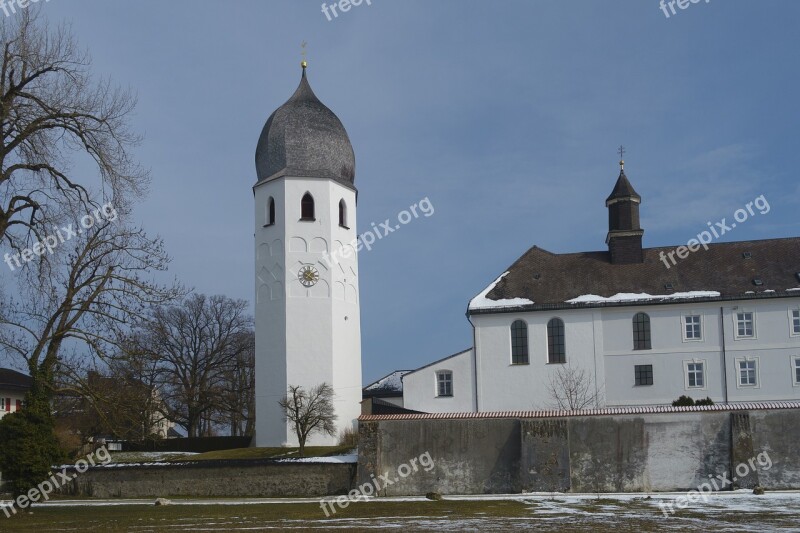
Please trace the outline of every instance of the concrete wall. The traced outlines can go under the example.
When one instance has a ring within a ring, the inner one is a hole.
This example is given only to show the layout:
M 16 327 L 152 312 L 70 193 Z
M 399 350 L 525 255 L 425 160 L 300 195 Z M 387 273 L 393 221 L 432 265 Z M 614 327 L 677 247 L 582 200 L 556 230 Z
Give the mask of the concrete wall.
M 400 478 L 380 491 L 383 496 L 414 495 L 434 491 L 446 494 L 467 494 L 570 491 L 577 492 L 647 492 L 692 490 L 708 481 L 709 477 L 730 473 L 729 478 L 737 477 L 737 487 L 750 488 L 760 485 L 768 489 L 800 489 L 800 409 L 678 412 L 645 414 L 587 416 L 556 418 L 523 418 L 383 419 L 367 416 L 360 425 L 359 483 L 368 482 L 373 475 L 386 474 Z M 400 466 L 427 452 L 436 466 L 429 472 L 419 470 L 405 477 L 395 476 Z M 765 452 L 772 463 L 769 468 L 752 461 Z M 751 466 L 745 474 L 736 474 L 736 467 L 750 462 Z
M 356 468 L 354 464 L 310 463 L 293 464 L 258 461 L 215 461 L 198 465 L 107 467 L 94 467 L 77 476 L 68 487 L 62 490 L 63 495 L 103 498 L 211 497 L 316 497 L 345 494 L 354 486 Z

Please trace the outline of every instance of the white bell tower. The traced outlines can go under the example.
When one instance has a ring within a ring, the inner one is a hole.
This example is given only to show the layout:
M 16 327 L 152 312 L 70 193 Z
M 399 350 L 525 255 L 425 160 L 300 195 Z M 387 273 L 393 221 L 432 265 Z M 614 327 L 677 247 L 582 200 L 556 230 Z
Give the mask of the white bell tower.
M 256 287 L 256 446 L 294 446 L 298 444 L 293 429 L 286 422 L 278 402 L 286 393 L 288 385 L 301 385 L 307 390 L 324 382 L 334 387 L 338 430 L 353 426 L 360 413 L 361 389 L 361 351 L 358 267 L 357 253 L 353 246 L 356 238 L 356 217 L 355 158 L 347 133 L 339 120 L 314 94 L 307 80 L 305 62 L 300 85 L 290 99 L 270 116 L 261 134 L 256 152 L 257 182 L 254 188 L 255 209 Z M 316 434 L 309 438 L 308 445 L 333 445 L 339 438 Z

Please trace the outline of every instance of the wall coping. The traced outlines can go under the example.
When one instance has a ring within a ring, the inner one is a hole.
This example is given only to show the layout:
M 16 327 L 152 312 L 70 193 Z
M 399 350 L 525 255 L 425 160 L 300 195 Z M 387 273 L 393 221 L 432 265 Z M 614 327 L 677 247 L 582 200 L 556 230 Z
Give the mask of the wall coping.
M 707 406 L 689 406 L 683 407 L 663 406 L 652 406 L 622 407 L 572 411 L 550 410 L 519 411 L 477 412 L 443 413 L 405 414 L 379 415 L 362 415 L 357 419 L 361 422 L 401 420 L 484 419 L 527 418 L 569 418 L 576 417 L 648 414 L 693 413 L 712 412 L 726 412 L 800 409 L 800 402 L 791 401 L 789 402 L 747 402 L 731 404 L 718 404 Z

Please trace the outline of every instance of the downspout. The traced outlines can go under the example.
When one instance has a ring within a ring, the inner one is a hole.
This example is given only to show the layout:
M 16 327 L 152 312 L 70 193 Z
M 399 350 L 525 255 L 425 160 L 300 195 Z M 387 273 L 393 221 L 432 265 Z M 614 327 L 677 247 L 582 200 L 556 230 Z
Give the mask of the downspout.
M 726 342 L 725 335 L 725 326 L 724 309 L 721 305 L 720 310 L 721 341 L 722 353 L 722 364 L 723 386 L 723 393 L 724 403 L 728 404 L 728 391 L 727 368 Z
M 473 353 L 474 383 L 475 383 L 474 398 L 474 408 L 476 413 L 479 412 L 479 406 L 478 393 L 479 389 L 478 384 L 478 374 L 477 351 L 476 327 L 472 321 L 468 308 L 466 315 L 472 327 L 473 333 L 473 345 L 472 349 Z

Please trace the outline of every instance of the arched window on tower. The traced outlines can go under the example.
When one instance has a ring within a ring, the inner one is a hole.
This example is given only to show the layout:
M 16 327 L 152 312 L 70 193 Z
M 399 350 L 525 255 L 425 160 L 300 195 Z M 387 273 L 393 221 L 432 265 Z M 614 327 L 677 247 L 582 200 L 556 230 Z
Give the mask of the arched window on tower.
M 347 207 L 345 202 L 342 198 L 339 203 L 339 226 L 349 229 L 347 225 Z
M 267 213 L 267 221 L 265 225 L 270 226 L 275 224 L 276 215 L 275 208 L 275 202 L 273 197 L 270 197 L 268 202 Z
M 301 220 L 311 221 L 315 220 L 315 207 L 314 200 L 310 193 L 306 193 L 303 197 L 301 201 Z

